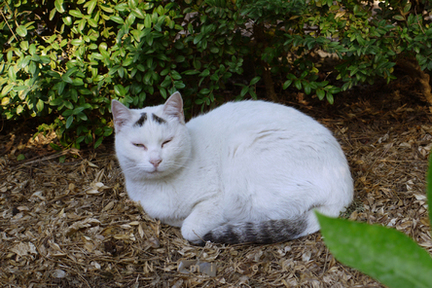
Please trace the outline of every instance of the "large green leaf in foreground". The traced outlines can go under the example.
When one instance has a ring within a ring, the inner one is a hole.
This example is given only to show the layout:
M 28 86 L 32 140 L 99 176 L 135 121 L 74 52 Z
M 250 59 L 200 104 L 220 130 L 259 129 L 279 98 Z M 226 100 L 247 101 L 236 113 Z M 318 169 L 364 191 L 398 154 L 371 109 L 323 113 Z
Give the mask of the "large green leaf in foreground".
M 318 214 L 318 218 L 321 226 L 321 232 L 324 237 L 325 243 L 335 258 L 344 264 L 359 270 L 367 274 L 389 287 L 396 288 L 432 287 L 432 259 L 430 255 L 406 235 L 396 230 L 381 226 L 355 222 L 347 220 L 331 218 Z
M 338 260 L 344 264 L 368 274 L 388 287 L 395 288 L 399 287 L 403 288 L 432 287 L 432 259 L 430 255 L 406 235 L 396 230 L 381 226 L 364 223 L 359 223 L 341 219 L 330 218 L 317 213 L 325 243 L 331 252 Z M 432 224 L 432 214 L 430 211 L 432 199 L 432 157 L 429 158 L 429 169 L 427 175 L 427 192 L 429 207 L 429 218 Z
M 428 206 L 430 225 L 432 225 L 432 215 L 431 211 L 432 199 L 432 158 L 430 153 L 429 160 L 429 168 L 427 174 L 427 192 Z

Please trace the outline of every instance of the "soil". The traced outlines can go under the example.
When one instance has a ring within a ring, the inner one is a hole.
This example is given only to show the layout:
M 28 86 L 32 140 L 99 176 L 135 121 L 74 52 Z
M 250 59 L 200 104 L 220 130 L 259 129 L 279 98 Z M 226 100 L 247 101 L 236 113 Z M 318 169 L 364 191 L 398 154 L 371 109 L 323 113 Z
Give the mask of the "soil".
M 112 140 L 107 140 L 99 150 L 68 150 L 60 153 L 50 149 L 49 143 L 56 135 L 30 137 L 33 132 L 30 122 L 4 122 L 0 142 L 0 287 L 7 287 L 384 287 L 370 277 L 339 263 L 326 248 L 319 232 L 293 241 L 269 245 L 224 245 L 207 243 L 205 247 L 193 246 L 183 239 L 178 228 L 168 226 L 148 217 L 137 204 L 128 199 L 123 183 L 123 178 L 113 151 Z M 425 176 L 428 156 L 432 145 L 432 117 L 429 106 L 417 92 L 415 82 L 402 79 L 390 84 L 359 87 L 337 96 L 334 105 L 292 92 L 279 97 L 281 102 L 299 109 L 315 118 L 332 130 L 344 149 L 350 164 L 355 184 L 355 200 L 347 216 L 353 220 L 390 226 L 408 235 L 431 253 L 432 248 L 425 193 Z

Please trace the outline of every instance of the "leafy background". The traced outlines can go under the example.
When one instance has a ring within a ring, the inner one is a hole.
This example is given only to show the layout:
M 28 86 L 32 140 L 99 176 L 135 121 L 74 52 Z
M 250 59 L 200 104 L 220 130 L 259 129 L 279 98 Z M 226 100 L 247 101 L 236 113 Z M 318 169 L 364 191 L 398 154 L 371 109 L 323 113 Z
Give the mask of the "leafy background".
M 381 79 L 389 83 L 394 77 L 394 66 L 399 65 L 417 75 L 425 89 L 425 96 L 432 102 L 428 72 L 432 70 L 432 35 L 431 18 L 422 11 L 431 11 L 431 1 L 381 1 L 377 7 L 371 0 L 361 4 L 353 0 L 334 1 L 328 0 L 300 1 L 266 0 L 253 1 L 247 0 L 191 0 L 171 2 L 164 1 L 114 0 L 107 1 L 61 0 L 49 1 L 5 0 L 0 6 L 1 17 L 0 26 L 0 114 L 7 119 L 37 119 L 40 132 L 55 131 L 60 142 L 51 146 L 58 150 L 69 147 L 79 148 L 83 145 L 99 146 L 105 138 L 113 133 L 109 110 L 111 99 L 118 99 L 128 106 L 139 107 L 161 103 L 170 94 L 177 90 L 181 91 L 185 99 L 186 112 L 191 115 L 226 101 L 257 97 L 257 88 L 269 99 L 277 102 L 283 89 L 290 93 L 303 93 L 333 103 L 335 94 L 363 83 L 371 84 Z

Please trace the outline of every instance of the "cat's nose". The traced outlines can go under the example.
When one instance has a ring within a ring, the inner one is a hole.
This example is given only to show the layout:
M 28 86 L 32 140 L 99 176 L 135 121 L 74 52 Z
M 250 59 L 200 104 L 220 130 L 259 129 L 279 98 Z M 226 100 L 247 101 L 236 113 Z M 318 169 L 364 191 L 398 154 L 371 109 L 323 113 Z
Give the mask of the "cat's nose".
M 153 159 L 149 161 L 156 169 L 162 161 L 162 159 Z

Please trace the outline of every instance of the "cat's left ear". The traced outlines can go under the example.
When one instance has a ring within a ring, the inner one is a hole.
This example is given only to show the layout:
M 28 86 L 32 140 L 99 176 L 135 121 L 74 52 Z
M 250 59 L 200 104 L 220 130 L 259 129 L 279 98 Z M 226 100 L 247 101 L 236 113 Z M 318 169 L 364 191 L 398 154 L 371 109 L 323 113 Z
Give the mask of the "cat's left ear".
M 122 127 L 131 119 L 131 112 L 128 108 L 118 101 L 116 100 L 112 100 L 111 109 L 113 115 L 113 119 L 114 125 L 116 132 L 119 132 Z
M 180 93 L 179 92 L 175 92 L 175 93 L 171 95 L 165 103 L 164 106 L 163 110 L 165 114 L 175 117 L 179 119 L 180 123 L 185 124 L 183 108 L 183 101 Z

